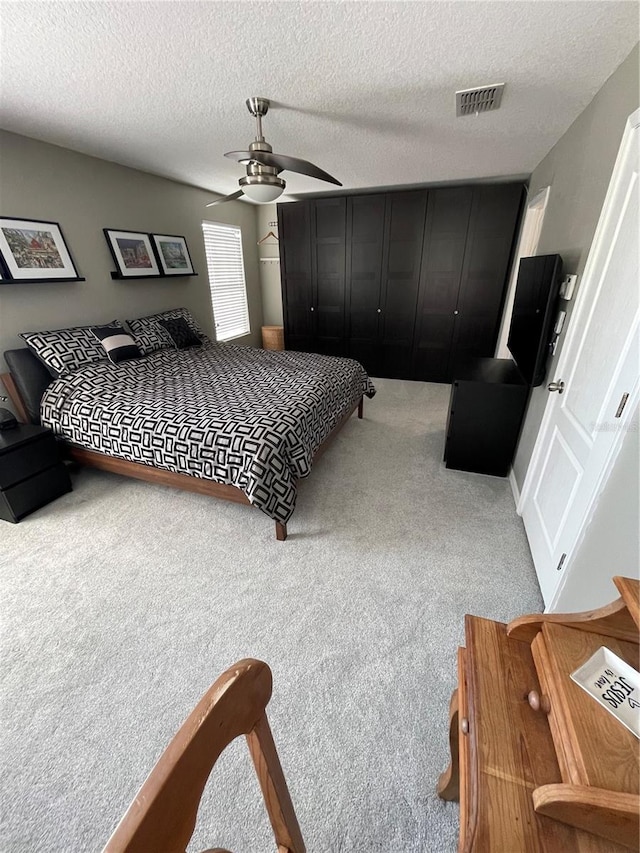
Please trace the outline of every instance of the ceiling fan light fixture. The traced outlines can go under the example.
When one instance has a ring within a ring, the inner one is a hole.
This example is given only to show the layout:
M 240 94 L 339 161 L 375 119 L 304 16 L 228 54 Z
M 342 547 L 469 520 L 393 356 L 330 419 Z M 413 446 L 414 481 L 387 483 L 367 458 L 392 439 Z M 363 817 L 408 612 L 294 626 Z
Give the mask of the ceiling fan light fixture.
M 240 184 L 244 194 L 250 199 L 258 203 L 267 203 L 272 202 L 281 196 L 284 191 L 286 184 L 284 180 L 275 176 L 267 175 L 249 175 L 240 179 Z
M 287 183 L 278 174 L 286 170 L 291 171 L 341 186 L 340 182 L 328 173 L 311 163 L 302 159 L 274 153 L 271 146 L 264 138 L 262 127 L 262 117 L 267 113 L 270 103 L 268 99 L 256 97 L 247 99 L 246 104 L 250 114 L 256 118 L 256 133 L 254 141 L 250 143 L 248 150 L 236 150 L 227 152 L 224 156 L 234 160 L 246 167 L 246 176 L 239 179 L 240 191 L 210 203 L 207 207 L 237 198 L 242 195 L 255 202 L 262 204 L 273 202 L 283 194 Z
M 259 203 L 268 203 L 274 201 L 282 195 L 283 191 L 283 187 L 278 187 L 266 185 L 252 185 L 244 188 L 244 194 L 250 199 Z

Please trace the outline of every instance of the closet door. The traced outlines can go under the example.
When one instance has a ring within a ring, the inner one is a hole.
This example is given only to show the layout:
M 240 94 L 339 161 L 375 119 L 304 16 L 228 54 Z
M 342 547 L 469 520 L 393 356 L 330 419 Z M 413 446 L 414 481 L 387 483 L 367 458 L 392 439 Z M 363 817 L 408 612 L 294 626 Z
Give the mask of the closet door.
M 381 324 L 381 376 L 393 378 L 409 378 L 412 374 L 412 355 L 426 210 L 427 190 L 386 194 L 385 237 L 383 246 Z
M 310 210 L 308 202 L 279 203 L 277 207 L 278 220 L 285 341 L 286 349 L 306 351 L 312 351 L 315 335 L 314 311 L 311 267 Z
M 315 316 L 315 332 L 314 351 L 330 355 L 346 355 L 345 308 L 346 198 L 336 198 L 319 199 L 313 202 L 312 214 L 311 265 L 314 296 L 312 309 Z
M 474 187 L 471 214 L 455 323 L 452 355 L 449 368 L 449 381 L 454 377 L 456 366 L 476 357 L 490 357 L 494 355 L 506 282 L 506 278 L 523 198 L 523 187 L 520 183 L 499 185 L 481 185 Z
M 471 210 L 473 191 L 470 187 L 434 189 L 429 192 L 420 281 L 420 289 L 413 356 L 414 378 L 421 381 L 448 382 L 448 372 L 462 272 L 465 246 Z
M 385 195 L 353 196 L 347 198 L 347 259 L 346 263 L 347 293 L 348 355 L 361 363 L 370 375 L 380 375 L 379 320 L 380 316 L 383 244 L 385 220 Z

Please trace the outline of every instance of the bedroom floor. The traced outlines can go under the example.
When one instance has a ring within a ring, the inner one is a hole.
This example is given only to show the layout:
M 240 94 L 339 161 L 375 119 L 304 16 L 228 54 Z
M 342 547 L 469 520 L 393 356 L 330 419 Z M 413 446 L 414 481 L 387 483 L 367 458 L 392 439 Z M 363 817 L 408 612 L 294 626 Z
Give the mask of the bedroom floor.
M 86 469 L 74 475 L 74 491 L 16 525 L 0 525 L 1 638 L 3 659 L 0 850 L 99 851 L 162 750 L 210 683 L 239 657 L 253 656 L 267 661 L 274 672 L 274 694 L 267 712 L 309 853 L 456 850 L 459 808 L 435 796 L 436 779 L 448 761 L 447 710 L 455 679 L 455 652 L 462 639 L 465 612 L 503 620 L 543 607 L 523 530 L 507 480 L 446 470 L 441 462 L 449 386 L 377 379 L 378 396 L 365 403 L 365 420 L 351 419 L 301 487 L 287 542 L 275 542 L 272 521 L 256 510 Z M 217 845 L 240 851 L 270 849 L 270 831 L 245 744 L 238 741 L 221 757 L 208 786 L 190 851 Z

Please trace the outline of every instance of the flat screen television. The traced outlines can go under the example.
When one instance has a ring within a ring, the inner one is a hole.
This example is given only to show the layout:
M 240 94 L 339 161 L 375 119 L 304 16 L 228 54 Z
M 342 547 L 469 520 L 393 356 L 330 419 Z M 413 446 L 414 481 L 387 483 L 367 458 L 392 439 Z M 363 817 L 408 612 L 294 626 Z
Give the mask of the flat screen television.
M 512 316 L 507 345 L 520 372 L 526 383 L 532 386 L 538 386 L 544 381 L 556 314 L 562 274 L 562 259 L 558 254 L 522 258 L 519 267 Z

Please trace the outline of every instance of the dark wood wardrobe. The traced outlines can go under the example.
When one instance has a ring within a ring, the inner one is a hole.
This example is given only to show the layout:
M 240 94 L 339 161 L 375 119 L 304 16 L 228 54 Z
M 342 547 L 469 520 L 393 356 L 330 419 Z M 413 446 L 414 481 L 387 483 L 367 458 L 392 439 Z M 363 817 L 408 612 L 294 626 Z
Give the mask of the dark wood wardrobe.
M 524 194 L 522 184 L 473 185 L 321 198 L 278 205 L 282 292 L 286 348 L 349 356 L 360 361 L 372 376 L 450 382 L 457 366 L 471 357 L 493 357 L 498 332 L 507 274 Z

